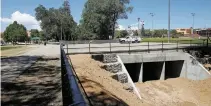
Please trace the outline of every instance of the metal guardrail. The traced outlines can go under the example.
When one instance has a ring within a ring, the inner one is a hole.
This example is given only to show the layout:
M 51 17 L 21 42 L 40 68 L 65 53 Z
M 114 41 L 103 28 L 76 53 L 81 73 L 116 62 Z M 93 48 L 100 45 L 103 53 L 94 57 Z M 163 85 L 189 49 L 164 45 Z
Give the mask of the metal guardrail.
M 63 102 L 63 106 L 88 106 L 88 103 L 86 102 L 84 94 L 82 92 L 79 87 L 78 80 L 75 78 L 77 78 L 73 71 L 74 71 L 70 64 L 63 48 L 63 45 L 60 45 L 61 57 L 61 70 L 62 86 L 62 92 Z
M 102 42 L 99 41 L 101 40 L 96 40 L 86 41 L 86 43 L 81 43 L 81 40 L 79 44 L 84 46 L 75 47 L 73 46 L 78 44 L 73 44 L 73 41 L 63 41 L 63 43 L 67 46 L 63 49 L 67 49 L 67 53 L 69 53 L 68 50 L 71 50 L 70 54 L 78 54 L 72 51 L 77 50 L 85 50 L 86 48 L 86 51 L 82 52 L 78 52 L 81 53 L 86 54 L 103 53 L 124 53 L 129 52 L 127 53 L 136 52 L 147 52 L 149 53 L 151 51 L 158 51 L 173 50 L 178 51 L 182 49 L 193 49 L 197 48 L 206 47 L 210 46 L 210 43 L 204 39 L 203 39 L 199 42 L 194 42 L 194 40 L 184 40 L 178 41 L 180 40 L 176 40 L 170 41 L 172 42 L 168 44 L 163 42 L 166 42 L 164 41 L 160 41 L 159 43 L 153 42 L 148 42 L 145 44 L 137 44 L 127 43 L 120 45 L 113 45 L 116 41 L 112 42 L 114 43 L 110 42 L 113 40 L 102 40 Z M 103 49 L 98 51 L 97 51 L 94 49 Z M 69 43 L 71 46 L 72 47 L 68 47 Z M 157 43 L 155 44 L 150 44 L 152 43 Z M 167 47 L 169 45 L 172 47 Z M 117 47 L 118 49 L 118 50 L 116 49 Z M 146 48 L 141 48 L 144 47 Z M 75 40 L 74 42 L 76 42 Z M 98 44 L 100 45 L 97 45 Z

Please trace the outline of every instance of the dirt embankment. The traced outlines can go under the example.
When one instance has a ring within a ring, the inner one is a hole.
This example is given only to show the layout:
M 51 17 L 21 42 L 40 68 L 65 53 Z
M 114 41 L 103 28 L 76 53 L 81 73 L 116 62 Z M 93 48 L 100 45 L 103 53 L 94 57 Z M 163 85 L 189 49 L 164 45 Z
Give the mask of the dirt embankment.
M 138 98 L 136 95 L 124 89 L 124 85 L 119 82 L 118 82 L 111 77 L 113 75 L 100 67 L 104 64 L 100 62 L 93 60 L 90 55 L 70 55 L 71 60 L 73 64 L 75 70 L 81 81 L 83 86 L 94 106 L 111 105 L 118 105 L 128 106 L 126 105 L 133 106 L 147 106 L 147 104 L 140 100 Z
M 117 81 L 112 78 L 112 74 L 101 68 L 103 63 L 93 60 L 90 55 L 70 55 L 73 65 L 77 74 L 80 78 L 84 87 L 86 92 L 87 92 L 89 97 L 94 105 L 118 105 L 141 106 L 145 106 L 149 105 L 156 106 L 211 106 L 211 78 L 206 80 L 200 81 L 194 81 L 182 78 L 169 79 L 169 80 L 150 81 L 143 83 L 135 83 L 140 92 L 143 99 L 139 100 L 136 95 L 124 89 L 124 85 Z

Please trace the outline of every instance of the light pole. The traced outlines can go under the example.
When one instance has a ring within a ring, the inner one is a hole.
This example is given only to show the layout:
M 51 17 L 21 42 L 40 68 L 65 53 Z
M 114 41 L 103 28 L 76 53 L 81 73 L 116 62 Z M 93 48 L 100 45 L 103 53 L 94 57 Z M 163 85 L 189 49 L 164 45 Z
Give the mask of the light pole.
M 170 0 L 168 2 L 168 42 L 169 44 L 170 36 Z
M 150 14 L 152 17 L 152 30 L 153 32 L 153 27 L 154 21 L 153 23 L 153 18 L 155 14 L 154 13 L 150 13 Z
M 139 24 L 140 24 L 139 20 L 140 22 L 140 18 L 138 18 L 138 30 L 140 29 L 140 25 Z
M 193 17 L 192 30 L 192 35 L 194 32 L 194 21 L 195 13 L 191 13 L 192 17 Z
M 140 29 L 140 18 L 138 18 L 138 33 L 139 33 Z M 139 35 L 139 34 L 138 34 L 138 35 Z

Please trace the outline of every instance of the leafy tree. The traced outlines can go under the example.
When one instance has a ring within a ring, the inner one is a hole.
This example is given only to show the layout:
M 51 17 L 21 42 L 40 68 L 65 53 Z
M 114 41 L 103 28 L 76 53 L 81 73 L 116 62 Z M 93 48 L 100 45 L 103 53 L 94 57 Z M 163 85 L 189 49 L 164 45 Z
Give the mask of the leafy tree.
M 144 25 L 142 25 L 141 34 L 142 37 L 145 36 L 145 32 Z
M 110 35 L 114 36 L 114 34 L 116 23 L 118 19 L 127 19 L 127 13 L 132 11 L 132 7 L 128 6 L 130 0 L 92 0 L 88 0 L 85 4 L 82 16 L 82 20 L 80 21 L 83 29 L 86 29 L 86 32 L 83 32 L 90 35 L 87 36 L 93 36 L 90 38 L 99 39 L 109 39 L 109 35 Z M 83 35 L 85 34 L 81 34 Z
M 71 13 L 70 11 L 69 2 L 65 0 L 63 6 L 58 9 L 53 8 L 47 9 L 42 5 L 39 5 L 36 9 L 35 7 L 36 15 L 36 19 L 41 21 L 41 27 L 46 37 L 46 39 L 56 39 L 57 41 L 62 39 L 69 40 L 75 40 L 73 39 L 77 38 L 75 34 L 76 28 L 76 23 L 73 19 L 70 13 Z
M 128 34 L 127 30 L 122 30 L 120 33 L 120 37 L 126 37 Z
M 134 33 L 134 36 L 138 36 L 139 35 L 137 30 L 136 30 L 132 33 Z
M 40 35 L 38 30 L 36 29 L 31 29 L 30 33 L 31 31 L 31 37 L 39 37 L 39 35 Z
M 115 30 L 115 33 L 114 38 L 120 38 L 120 32 L 122 31 L 118 30 Z
M 17 41 L 21 42 L 26 41 L 28 37 L 27 36 L 27 31 L 25 27 L 21 24 L 18 24 L 17 21 L 14 21 L 13 23 L 8 26 L 4 32 L 4 39 L 8 42 L 17 42 Z

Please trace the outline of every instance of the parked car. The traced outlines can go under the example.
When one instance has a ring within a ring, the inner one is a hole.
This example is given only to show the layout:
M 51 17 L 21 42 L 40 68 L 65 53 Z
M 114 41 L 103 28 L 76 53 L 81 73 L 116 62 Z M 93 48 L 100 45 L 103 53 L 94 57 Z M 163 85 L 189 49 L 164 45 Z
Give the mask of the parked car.
M 140 43 L 142 39 L 138 36 L 128 36 L 124 38 L 119 38 L 119 42 L 122 43 L 130 43 L 128 42 L 133 43 Z

